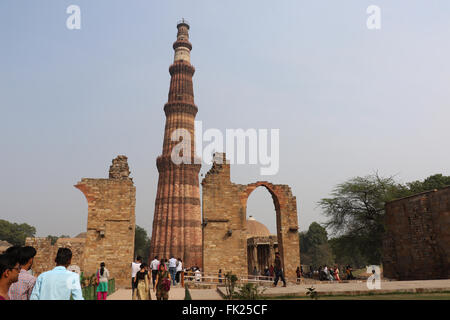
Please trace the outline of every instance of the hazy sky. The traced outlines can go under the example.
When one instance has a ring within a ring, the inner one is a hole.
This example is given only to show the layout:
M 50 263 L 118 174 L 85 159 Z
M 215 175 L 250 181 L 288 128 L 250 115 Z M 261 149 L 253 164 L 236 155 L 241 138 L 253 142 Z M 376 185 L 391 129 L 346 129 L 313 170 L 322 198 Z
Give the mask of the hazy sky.
M 280 129 L 280 170 L 276 176 L 259 176 L 259 166 L 232 166 L 232 182 L 245 184 L 260 180 L 290 185 L 297 201 L 300 230 L 306 230 L 312 221 L 325 222 L 317 202 L 330 193 L 335 185 L 352 177 L 370 174 L 378 170 L 381 175 L 396 175 L 400 182 L 422 179 L 434 173 L 450 174 L 450 132 L 448 126 L 450 115 L 450 39 L 449 1 L 379 0 L 205 1 L 167 1 L 55 0 L 25 1 L 1 0 L 0 5 L 0 165 L 0 218 L 19 223 L 26 222 L 36 227 L 38 236 L 67 234 L 73 236 L 86 230 L 87 202 L 83 194 L 72 186 L 82 178 L 106 178 L 111 160 L 121 153 L 127 156 L 137 190 L 136 209 L 137 224 L 151 232 L 157 181 L 156 157 L 161 154 L 165 119 L 163 107 L 167 101 L 170 79 L 168 69 L 173 60 L 172 44 L 176 38 L 176 23 L 184 16 L 191 24 L 190 36 L 193 47 L 191 63 L 196 67 L 194 79 L 195 100 L 199 109 L 197 120 L 203 120 L 203 128 Z M 275 214 L 271 195 L 263 188 L 258 188 L 249 198 L 248 212 L 275 232 Z M 81 30 L 68 30 L 66 9 L 71 3 L 81 7 Z M 366 8 L 373 3 L 381 8 L 381 30 L 368 30 Z M 210 168 L 203 165 L 201 172 L 206 173 Z

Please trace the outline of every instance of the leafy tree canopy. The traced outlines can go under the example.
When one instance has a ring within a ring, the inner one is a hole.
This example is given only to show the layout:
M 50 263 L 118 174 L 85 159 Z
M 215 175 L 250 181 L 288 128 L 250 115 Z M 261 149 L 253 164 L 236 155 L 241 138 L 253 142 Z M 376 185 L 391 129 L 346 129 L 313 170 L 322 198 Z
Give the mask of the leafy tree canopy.
M 328 243 L 328 235 L 326 229 L 315 221 L 309 227 L 307 232 L 299 232 L 300 250 L 303 264 L 316 266 L 328 264 L 329 265 L 333 263 L 333 258 L 331 249 Z
M 336 186 L 329 198 L 320 199 L 319 204 L 328 220 L 324 225 L 330 231 L 335 238 L 330 241 L 337 261 L 343 263 L 345 259 L 353 259 L 353 264 L 379 264 L 381 260 L 382 240 L 384 232 L 384 212 L 385 203 L 395 199 L 434 189 L 439 189 L 450 185 L 450 177 L 437 174 L 431 176 L 422 181 L 416 181 L 404 184 L 400 184 L 391 177 L 384 178 L 375 173 L 364 177 L 356 177 Z
M 0 240 L 6 241 L 13 245 L 24 245 L 27 237 L 34 237 L 36 233 L 36 229 L 32 226 L 25 223 L 20 224 L 8 222 L 8 221 L 0 219 Z
M 150 245 L 150 239 L 148 236 L 147 231 L 143 228 L 137 225 L 136 224 L 135 235 L 135 257 L 139 255 L 143 258 L 143 261 L 147 261 L 149 257 Z

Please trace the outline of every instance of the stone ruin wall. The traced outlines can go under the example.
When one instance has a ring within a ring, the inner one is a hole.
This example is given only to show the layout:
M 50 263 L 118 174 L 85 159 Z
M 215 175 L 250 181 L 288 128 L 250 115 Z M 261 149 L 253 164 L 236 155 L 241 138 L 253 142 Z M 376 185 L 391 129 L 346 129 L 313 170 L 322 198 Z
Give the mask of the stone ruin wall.
M 436 190 L 419 194 L 387 203 L 385 220 L 386 232 L 383 242 L 383 272 L 385 277 L 400 280 L 417 280 L 450 278 L 450 186 L 440 190 Z
M 116 281 L 116 286 L 123 287 L 130 287 L 130 264 L 133 260 L 134 250 L 135 224 L 135 198 L 136 190 L 132 180 L 129 176 L 130 173 L 126 156 L 117 156 L 110 168 L 109 179 L 89 179 L 83 178 L 75 187 L 82 191 L 88 201 L 88 221 L 83 263 L 83 270 L 89 274 L 96 272 L 101 262 L 105 262 L 110 274 Z
M 247 274 L 247 244 L 246 221 L 246 213 L 241 204 L 239 194 L 245 190 L 245 186 L 235 184 L 230 181 L 230 168 L 229 164 L 220 165 L 215 163 L 202 182 L 203 224 L 203 268 L 205 273 L 217 273 L 220 268 L 223 274 L 230 272 L 234 274 L 241 275 Z M 230 229 L 232 234 L 227 234 Z
M 233 184 L 230 179 L 230 166 L 225 154 L 217 153 L 212 168 L 206 175 L 202 182 L 203 198 L 203 266 L 206 273 L 217 273 L 220 268 L 223 273 L 230 272 L 239 275 L 248 275 L 246 212 L 247 200 L 251 192 L 259 186 L 265 186 L 273 196 L 277 220 L 277 229 L 279 228 L 277 236 L 278 247 L 284 266 L 285 276 L 291 279 L 296 279 L 296 269 L 300 264 L 300 257 L 296 200 L 290 190 L 289 186 L 283 185 L 274 185 L 268 182 L 259 182 L 247 185 Z
M 133 260 L 134 250 L 135 224 L 135 188 L 132 180 L 129 176 L 130 172 L 126 156 L 118 156 L 113 162 L 109 172 L 109 179 L 89 179 L 83 178 L 75 187 L 82 191 L 88 201 L 88 217 L 86 238 L 60 238 L 53 246 L 50 239 L 44 238 L 26 238 L 26 245 L 33 246 L 37 251 L 32 270 L 37 274 L 53 269 L 56 265 L 54 261 L 59 247 L 71 248 L 73 256 L 71 265 L 78 265 L 85 275 L 90 275 L 96 272 L 101 262 L 105 262 L 112 278 L 115 278 L 117 287 L 130 287 L 130 264 Z
M 71 265 L 78 265 L 82 271 L 83 269 L 83 255 L 85 243 L 85 239 L 81 238 L 59 238 L 54 245 L 51 244 L 51 240 L 47 238 L 26 238 L 25 246 L 31 246 L 35 248 L 37 252 L 34 260 L 32 269 L 35 276 L 52 269 L 56 266 L 55 260 L 57 252 L 59 248 L 68 248 L 72 250 L 72 261 Z

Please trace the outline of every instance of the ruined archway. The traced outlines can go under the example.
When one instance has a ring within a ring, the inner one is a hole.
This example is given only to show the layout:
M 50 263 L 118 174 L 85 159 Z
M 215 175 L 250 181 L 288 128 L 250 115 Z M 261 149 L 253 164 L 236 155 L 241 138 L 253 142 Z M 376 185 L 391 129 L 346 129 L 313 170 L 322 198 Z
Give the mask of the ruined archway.
M 277 217 L 276 213 L 277 199 L 270 189 L 265 186 L 261 185 L 250 191 L 246 200 L 245 208 L 246 214 L 247 242 L 247 255 L 248 271 L 249 275 L 256 275 L 263 276 L 270 270 L 270 266 L 274 265 L 275 252 L 278 252 Z
M 217 154 L 211 170 L 207 173 L 202 182 L 203 192 L 203 261 L 204 271 L 208 273 L 215 273 L 220 269 L 242 275 L 248 275 L 246 217 L 246 209 L 248 197 L 257 187 L 264 186 L 273 197 L 276 212 L 278 247 L 282 260 L 286 277 L 294 280 L 296 276 L 295 271 L 300 262 L 296 198 L 292 194 L 289 185 L 275 185 L 266 181 L 262 181 L 246 185 L 235 184 L 230 181 L 230 166 L 226 159 L 224 154 Z

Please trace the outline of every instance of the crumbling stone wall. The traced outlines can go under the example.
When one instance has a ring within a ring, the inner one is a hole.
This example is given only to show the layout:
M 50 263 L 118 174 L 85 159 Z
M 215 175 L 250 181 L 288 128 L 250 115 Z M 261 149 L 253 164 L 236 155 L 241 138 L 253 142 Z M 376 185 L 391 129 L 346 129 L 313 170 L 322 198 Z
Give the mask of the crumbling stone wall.
M 54 245 L 51 244 L 51 240 L 47 238 L 26 238 L 25 246 L 31 246 L 35 248 L 37 252 L 32 267 L 35 276 L 52 269 L 56 266 L 55 260 L 58 249 L 63 247 L 71 249 L 72 253 L 72 265 L 78 265 L 82 271 L 83 269 L 83 255 L 85 243 L 85 239 L 81 238 L 59 238 Z
M 135 228 L 135 189 L 130 173 L 126 156 L 118 156 L 113 162 L 109 172 L 109 179 L 88 179 L 84 178 L 74 186 L 82 191 L 88 202 L 88 218 L 86 240 L 83 258 L 83 271 L 88 274 L 93 273 L 98 269 L 101 262 L 105 262 L 106 266 L 110 272 L 111 277 L 116 278 L 116 286 L 130 286 L 130 264 L 133 260 Z
M 274 201 L 277 223 L 277 231 L 278 247 L 283 263 L 285 275 L 294 281 L 296 277 L 296 269 L 300 262 L 296 198 L 292 195 L 289 185 L 274 185 L 266 181 L 245 185 L 232 183 L 230 179 L 230 166 L 224 153 L 216 153 L 214 157 L 214 162 L 212 168 L 206 175 L 202 182 L 203 198 L 203 263 L 204 271 L 208 273 L 216 273 L 220 268 L 224 272 L 230 271 L 236 274 L 243 275 L 248 275 L 247 246 L 246 213 L 247 199 L 252 191 L 260 186 L 265 186 L 271 194 Z
M 386 204 L 386 214 L 385 218 L 386 232 L 383 242 L 383 272 L 385 277 L 401 280 L 432 279 L 450 278 L 450 186 L 444 189 L 427 192 L 390 202 Z

